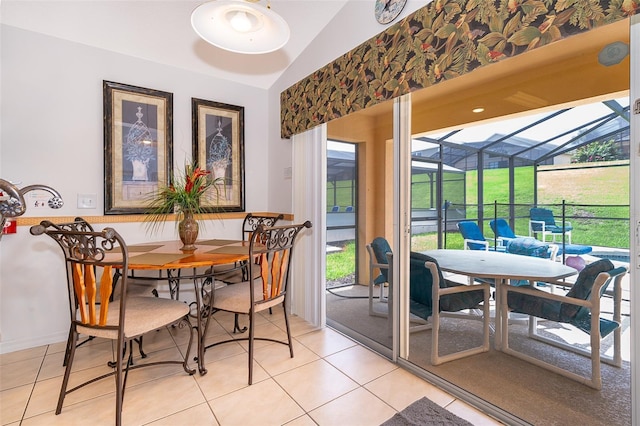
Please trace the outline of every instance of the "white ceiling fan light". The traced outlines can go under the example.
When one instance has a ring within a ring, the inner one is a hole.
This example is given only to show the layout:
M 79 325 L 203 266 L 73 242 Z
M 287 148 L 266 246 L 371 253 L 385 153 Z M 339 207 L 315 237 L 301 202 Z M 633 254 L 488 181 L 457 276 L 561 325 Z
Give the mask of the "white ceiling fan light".
M 270 8 L 257 4 L 258 0 L 215 0 L 198 5 L 191 14 L 191 23 L 194 30 L 202 39 L 215 46 L 232 52 L 246 54 L 260 54 L 273 52 L 283 47 L 289 39 L 290 33 L 289 27 L 285 20 Z

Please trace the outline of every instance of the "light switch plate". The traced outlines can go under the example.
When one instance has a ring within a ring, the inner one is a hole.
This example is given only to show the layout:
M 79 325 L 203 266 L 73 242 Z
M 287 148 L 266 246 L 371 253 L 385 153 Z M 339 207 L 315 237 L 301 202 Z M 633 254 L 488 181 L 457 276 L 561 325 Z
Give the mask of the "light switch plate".
M 77 194 L 77 208 L 82 209 L 96 209 L 97 198 L 97 194 Z

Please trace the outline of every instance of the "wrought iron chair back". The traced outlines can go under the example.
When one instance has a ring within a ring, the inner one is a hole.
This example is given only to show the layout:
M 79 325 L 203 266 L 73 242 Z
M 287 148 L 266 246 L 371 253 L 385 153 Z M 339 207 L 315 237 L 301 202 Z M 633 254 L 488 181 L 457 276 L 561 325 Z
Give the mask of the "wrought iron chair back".
M 284 214 L 280 214 L 276 216 L 256 215 L 252 213 L 248 213 L 245 217 L 243 221 L 242 231 L 243 235 L 242 234 L 243 241 L 249 241 L 253 232 L 260 226 L 267 227 L 272 227 L 276 225 L 276 223 L 284 218 Z

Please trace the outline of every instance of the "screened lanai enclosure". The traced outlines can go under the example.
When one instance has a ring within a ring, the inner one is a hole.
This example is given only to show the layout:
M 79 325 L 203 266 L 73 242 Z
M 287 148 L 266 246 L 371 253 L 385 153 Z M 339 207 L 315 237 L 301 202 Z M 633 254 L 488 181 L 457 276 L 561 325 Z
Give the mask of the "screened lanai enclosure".
M 413 157 L 433 159 L 465 172 L 467 184 L 465 188 L 447 185 L 443 177 L 443 220 L 445 227 L 442 248 L 461 248 L 459 239 L 454 235 L 448 238 L 452 223 L 462 220 L 475 220 L 490 237 L 489 221 L 498 218 L 506 218 L 517 235 L 532 235 L 529 227 L 530 209 L 534 207 L 551 209 L 560 221 L 571 222 L 576 243 L 628 249 L 629 194 L 628 190 L 629 144 L 629 98 L 621 98 L 508 120 L 504 120 L 457 130 L 418 137 L 413 140 Z M 608 191 L 599 194 L 591 191 L 600 175 L 609 176 Z M 608 235 L 589 231 L 594 227 L 608 228 Z M 606 167 L 607 173 L 601 173 Z

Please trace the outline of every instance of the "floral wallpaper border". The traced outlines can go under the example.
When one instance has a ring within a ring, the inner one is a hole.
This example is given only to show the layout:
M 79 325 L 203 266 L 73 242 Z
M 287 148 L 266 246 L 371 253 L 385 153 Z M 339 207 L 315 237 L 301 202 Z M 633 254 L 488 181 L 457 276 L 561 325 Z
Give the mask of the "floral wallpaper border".
M 286 138 L 321 124 L 382 102 L 465 74 L 475 69 L 588 30 L 624 19 L 635 14 L 640 5 L 640 0 L 436 0 L 305 78 L 281 93 L 281 137 Z

